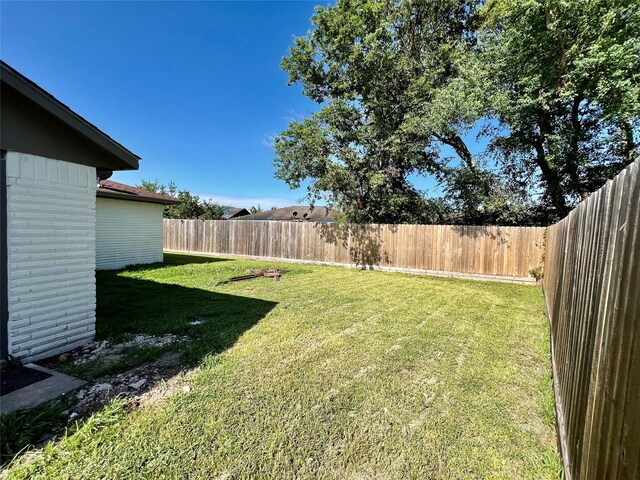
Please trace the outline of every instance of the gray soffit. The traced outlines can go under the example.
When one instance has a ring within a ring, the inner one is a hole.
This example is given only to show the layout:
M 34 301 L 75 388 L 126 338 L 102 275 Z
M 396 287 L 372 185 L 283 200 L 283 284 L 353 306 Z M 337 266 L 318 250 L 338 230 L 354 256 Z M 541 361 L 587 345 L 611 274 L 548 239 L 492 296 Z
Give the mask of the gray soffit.
M 0 61 L 1 67 L 1 96 L 2 116 L 0 117 L 2 133 L 1 137 L 2 149 L 32 154 L 92 166 L 104 172 L 138 169 L 140 157 L 134 154 L 30 80 L 5 63 Z

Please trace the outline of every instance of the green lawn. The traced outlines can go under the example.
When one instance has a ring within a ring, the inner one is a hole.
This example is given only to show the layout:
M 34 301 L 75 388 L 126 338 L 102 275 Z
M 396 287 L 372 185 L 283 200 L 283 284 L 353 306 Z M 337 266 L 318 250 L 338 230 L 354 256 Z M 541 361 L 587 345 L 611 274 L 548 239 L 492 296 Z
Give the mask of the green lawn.
M 475 478 L 559 478 L 561 467 L 556 453 L 548 335 L 541 291 L 535 287 L 315 266 L 280 265 L 290 270 L 279 283 L 269 279 L 215 286 L 217 281 L 268 263 L 165 254 L 165 264 L 98 274 L 98 336 L 117 339 L 127 333 L 176 334 L 188 336 L 184 360 L 196 368 L 189 393 L 181 391 L 158 402 L 126 411 L 116 404 L 95 415 L 79 430 L 56 443 L 18 458 L 4 474 L 17 478 L 336 478 L 340 479 Z M 188 325 L 195 317 L 208 320 L 200 325 Z

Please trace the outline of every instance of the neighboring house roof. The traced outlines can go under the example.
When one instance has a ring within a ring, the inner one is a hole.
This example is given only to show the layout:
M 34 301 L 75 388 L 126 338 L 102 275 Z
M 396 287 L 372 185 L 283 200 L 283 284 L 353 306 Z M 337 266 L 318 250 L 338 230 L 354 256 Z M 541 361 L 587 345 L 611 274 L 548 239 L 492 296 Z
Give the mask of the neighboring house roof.
M 96 193 L 97 197 L 111 198 L 167 205 L 178 204 L 179 200 L 173 197 L 157 193 L 147 190 L 108 180 L 101 180 L 97 188 Z
M 140 157 L 136 155 L 110 137 L 39 86 L 5 63 L 0 60 L 0 92 L 2 99 L 0 117 L 0 127 L 2 134 L 0 147 L 4 150 L 21 152 L 95 167 L 102 178 L 106 178 L 115 170 L 129 170 L 138 169 Z
M 235 208 L 229 207 L 231 208 L 226 208 L 222 211 L 224 212 L 221 218 L 224 220 L 227 220 L 237 218 L 243 216 L 250 215 L 250 213 L 247 209 L 243 208 Z
M 331 223 L 336 221 L 330 209 L 326 207 L 320 206 L 311 207 L 309 206 L 292 206 L 265 211 L 241 217 L 237 220 L 257 220 L 280 221 L 298 221 L 325 222 Z

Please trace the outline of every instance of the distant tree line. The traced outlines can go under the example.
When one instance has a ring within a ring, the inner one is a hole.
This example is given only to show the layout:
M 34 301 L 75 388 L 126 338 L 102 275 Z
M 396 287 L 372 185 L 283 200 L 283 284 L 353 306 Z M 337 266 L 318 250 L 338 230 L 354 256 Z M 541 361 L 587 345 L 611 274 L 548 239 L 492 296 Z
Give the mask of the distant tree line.
M 297 38 L 281 65 L 291 84 L 301 84 L 304 94 L 318 104 L 317 110 L 301 120 L 294 120 L 275 140 L 276 176 L 294 189 L 306 185 L 309 202 L 323 201 L 340 208 L 352 222 L 375 223 L 547 224 L 558 220 L 637 157 L 640 126 L 640 2 L 625 0 L 562 1 L 556 0 L 339 0 L 333 6 L 317 7 L 311 21 L 314 27 L 307 35 Z M 417 190 L 412 178 L 426 176 L 436 180 L 440 193 L 436 196 Z M 487 145 L 479 153 L 478 144 Z
M 214 202 L 210 200 L 202 199 L 199 196 L 191 194 L 189 190 L 183 189 L 179 190 L 175 182 L 171 181 L 167 185 L 160 183 L 157 179 L 152 181 L 148 180 L 142 180 L 136 187 L 144 189 L 152 192 L 177 198 L 180 203 L 175 205 L 166 205 L 164 211 L 164 217 L 174 219 L 190 219 L 213 220 L 221 219 L 226 209 L 232 207 Z M 264 210 L 259 205 L 253 206 L 249 209 L 250 213 L 257 213 Z
M 212 220 L 221 219 L 224 212 L 224 209 L 228 207 L 209 200 L 203 199 L 196 195 L 191 194 L 188 190 L 184 189 L 179 190 L 176 184 L 172 181 L 167 185 L 161 184 L 157 179 L 153 181 L 142 180 L 137 187 L 157 193 L 174 197 L 178 199 L 180 203 L 175 205 L 165 205 L 164 218 L 183 219 L 193 219 Z
M 266 210 L 260 206 L 262 205 L 258 204 L 249 208 L 249 210 L 250 214 L 254 214 L 259 213 L 264 211 Z M 269 211 L 275 210 L 279 207 L 275 206 L 271 206 L 273 207 L 269 208 Z
M 141 180 L 137 187 L 152 192 L 170 196 L 178 199 L 180 203 L 173 205 L 166 205 L 164 211 L 164 218 L 171 218 L 194 219 L 205 220 L 220 220 L 224 214 L 225 210 L 232 207 L 201 198 L 197 195 L 192 195 L 189 190 L 179 189 L 175 183 L 171 181 L 168 185 L 159 182 L 157 178 L 154 180 Z M 250 213 L 257 213 L 265 211 L 260 205 L 254 205 L 248 209 Z M 268 210 L 273 210 L 278 207 L 272 207 Z

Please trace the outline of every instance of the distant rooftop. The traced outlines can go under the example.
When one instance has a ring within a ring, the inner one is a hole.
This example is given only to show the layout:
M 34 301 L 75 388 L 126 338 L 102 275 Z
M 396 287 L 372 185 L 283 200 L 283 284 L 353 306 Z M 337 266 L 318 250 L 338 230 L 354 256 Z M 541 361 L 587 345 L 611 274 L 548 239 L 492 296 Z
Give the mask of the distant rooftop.
M 250 215 L 250 212 L 244 208 L 240 208 L 231 207 L 223 209 L 222 219 L 225 220 L 235 219 L 239 217 Z
M 261 212 L 244 216 L 238 218 L 238 220 L 252 220 L 275 221 L 297 221 L 320 222 L 332 223 L 336 221 L 332 211 L 328 208 L 323 206 L 317 206 L 313 207 L 307 206 L 290 206 Z
M 162 204 L 166 205 L 177 204 L 180 201 L 173 197 L 157 193 L 147 190 L 108 180 L 101 180 L 97 188 L 97 197 L 111 198 Z

